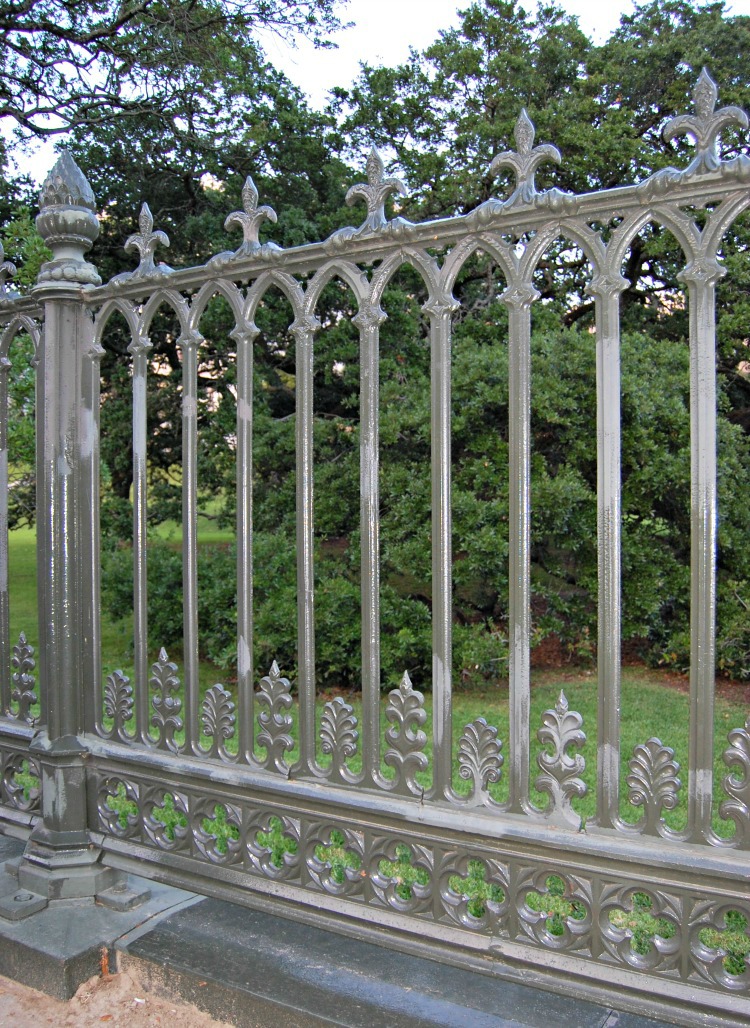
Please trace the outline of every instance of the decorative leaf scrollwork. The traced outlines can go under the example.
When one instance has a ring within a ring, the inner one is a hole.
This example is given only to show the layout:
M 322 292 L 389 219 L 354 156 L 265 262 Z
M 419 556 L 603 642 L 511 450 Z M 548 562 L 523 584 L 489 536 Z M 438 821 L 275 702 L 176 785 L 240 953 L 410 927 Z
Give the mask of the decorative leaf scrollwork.
M 35 719 L 30 712 L 32 706 L 36 703 L 38 698 L 35 689 L 35 678 L 32 672 L 35 668 L 34 649 L 27 641 L 25 634 L 21 632 L 18 642 L 13 648 L 11 663 L 14 672 L 12 676 L 13 689 L 11 695 L 12 700 L 17 704 L 17 712 L 9 711 L 7 715 L 30 725 L 35 725 Z
M 242 189 L 242 198 L 243 210 L 230 213 L 225 220 L 224 227 L 227 231 L 236 226 L 242 230 L 243 241 L 237 251 L 219 255 L 212 260 L 216 262 L 245 257 L 262 252 L 280 252 L 280 248 L 277 244 L 270 242 L 262 245 L 259 240 L 259 228 L 266 219 L 275 224 L 277 220 L 276 212 L 268 205 L 258 205 L 259 193 L 251 177 L 247 176 Z
M 347 704 L 342 697 L 337 697 L 326 703 L 322 716 L 320 734 L 323 753 L 332 755 L 331 770 L 331 777 L 340 781 L 352 781 L 351 775 L 347 774 L 346 759 L 356 755 L 359 734 L 356 727 L 358 722 L 351 705 Z
M 41 789 L 41 772 L 39 764 L 32 758 L 18 754 L 14 754 L 10 757 L 5 766 L 2 778 L 2 794 L 4 802 L 20 811 L 29 812 L 38 810 L 40 805 Z
M 664 746 L 658 738 L 651 738 L 644 744 L 636 746 L 629 764 L 630 772 L 626 780 L 629 790 L 629 801 L 636 806 L 643 806 L 644 816 L 638 827 L 645 833 L 654 835 L 659 834 L 663 825 L 661 814 L 663 809 L 672 810 L 676 807 L 681 782 L 678 776 L 680 765 L 674 759 L 674 752 L 669 746 Z
M 572 808 L 571 801 L 574 796 L 582 797 L 586 791 L 586 785 L 580 777 L 585 767 L 583 755 L 569 756 L 568 748 L 583 746 L 587 738 L 582 730 L 583 719 L 579 713 L 568 709 L 568 701 L 561 690 L 555 709 L 544 711 L 542 718 L 542 726 L 537 733 L 540 743 L 553 747 L 551 753 L 543 752 L 538 755 L 537 761 L 542 773 L 535 781 L 535 789 L 547 793 L 551 799 L 545 814 L 553 824 L 580 830 L 581 818 Z
M 134 706 L 134 691 L 129 679 L 121 670 L 116 670 L 107 676 L 105 683 L 103 700 L 105 716 L 113 721 L 113 727 L 108 737 L 116 736 L 125 742 L 132 741 L 134 736 L 126 731 L 126 724 L 132 719 Z
M 551 144 L 544 144 L 534 148 L 535 128 L 525 109 L 522 109 L 516 123 L 514 133 L 517 150 L 504 151 L 493 158 L 489 170 L 491 175 L 495 175 L 504 167 L 510 168 L 516 178 L 516 188 L 505 203 L 506 207 L 521 203 L 532 203 L 538 195 L 535 183 L 535 174 L 541 164 L 550 161 L 561 164 L 561 156 L 559 150 Z
M 423 751 L 428 739 L 421 728 L 426 719 L 423 694 L 413 689 L 409 674 L 405 672 L 398 689 L 390 692 L 385 718 L 393 725 L 386 732 L 386 739 L 392 748 L 388 749 L 384 756 L 385 765 L 395 768 L 396 775 L 390 787 L 393 791 L 406 795 L 421 795 L 424 789 L 415 781 L 415 775 L 426 770 L 429 761 Z
M 126 251 L 137 250 L 140 258 L 138 268 L 133 272 L 115 277 L 119 279 L 126 278 L 137 278 L 168 274 L 173 270 L 164 264 L 155 265 L 154 254 L 157 246 L 161 245 L 166 247 L 170 245 L 168 236 L 162 231 L 153 232 L 153 217 L 147 203 L 143 203 L 139 216 L 139 232 L 129 236 L 124 247 Z
M 18 294 L 14 291 L 8 289 L 6 284 L 8 280 L 14 277 L 16 273 L 16 266 L 11 262 L 5 260 L 5 250 L 0 240 L 0 300 L 9 300 Z
M 207 691 L 201 707 L 201 722 L 204 734 L 212 739 L 210 747 L 203 752 L 212 757 L 226 756 L 224 741 L 232 737 L 236 723 L 235 706 L 228 691 L 224 689 L 222 685 L 217 683 Z
M 661 168 L 637 187 L 638 197 L 645 202 L 651 202 L 659 196 L 667 193 L 671 187 L 693 175 L 715 172 L 721 169 L 738 173 L 745 180 L 750 170 L 750 160 L 743 154 L 731 161 L 722 162 L 718 144 L 720 134 L 724 128 L 733 125 L 748 129 L 747 114 L 735 105 L 715 110 L 718 94 L 717 85 L 704 67 L 693 91 L 695 115 L 679 115 L 668 122 L 663 131 L 663 139 L 668 142 L 681 135 L 687 135 L 695 141 L 696 155 L 686 168 L 679 170 L 673 167 Z
M 98 791 L 97 804 L 100 824 L 103 830 L 118 837 L 131 837 L 138 834 L 140 818 L 137 786 L 118 778 L 113 777 L 103 780 Z
M 458 756 L 459 774 L 462 779 L 472 781 L 471 798 L 486 800 L 488 796 L 488 788 L 491 783 L 496 783 L 500 780 L 503 761 L 501 751 L 502 743 L 497 737 L 497 729 L 489 725 L 483 717 L 479 717 L 474 722 L 467 724 L 460 740 Z
M 293 748 L 293 739 L 290 733 L 293 723 L 292 717 L 288 712 L 292 704 L 291 688 L 289 680 L 283 677 L 275 660 L 268 675 L 261 679 L 256 697 L 260 710 L 257 718 L 260 729 L 256 743 L 267 751 L 263 766 L 267 768 L 274 768 L 284 774 L 288 774 L 289 768 L 284 753 Z
M 176 694 L 180 686 L 180 681 L 176 674 L 177 666 L 169 660 L 166 650 L 161 648 L 159 658 L 152 666 L 152 675 L 149 681 L 150 688 L 155 691 L 152 700 L 153 714 L 151 718 L 151 725 L 156 728 L 158 733 L 157 744 L 160 748 L 165 748 L 176 753 L 179 748 L 174 735 L 184 727 L 179 713 L 183 704 Z
M 354 184 L 346 194 L 346 201 L 350 206 L 360 199 L 366 203 L 367 211 L 366 219 L 359 228 L 346 227 L 334 232 L 329 241 L 335 245 L 357 236 L 375 233 L 389 227 L 398 231 L 410 227 L 410 223 L 402 218 L 396 218 L 389 224 L 385 214 L 385 202 L 388 196 L 395 194 L 406 195 L 406 187 L 400 179 L 385 176 L 385 167 L 382 157 L 373 145 L 366 163 L 367 182 Z
M 375 232 L 387 226 L 384 205 L 388 196 L 396 194 L 406 195 L 406 188 L 403 182 L 396 178 L 386 178 L 384 161 L 378 151 L 373 145 L 366 163 L 367 183 L 357 183 L 348 190 L 345 200 L 350 206 L 358 199 L 364 199 L 367 209 L 367 218 L 358 231 L 362 232 Z
M 685 175 L 717 171 L 722 164 L 718 149 L 719 135 L 724 128 L 733 125 L 748 129 L 748 118 L 745 112 L 734 105 L 716 110 L 718 95 L 718 87 L 704 66 L 697 81 L 693 95 L 695 114 L 677 116 L 668 122 L 663 133 L 664 140 L 668 142 L 680 135 L 689 135 L 695 140 L 696 154 L 690 165 L 681 173 Z
M 734 821 L 736 828 L 731 844 L 739 848 L 750 848 L 750 715 L 742 728 L 733 729 L 728 735 L 729 745 L 723 754 L 724 762 L 732 772 L 723 779 L 723 788 L 729 798 L 720 805 L 720 816 L 725 819 Z

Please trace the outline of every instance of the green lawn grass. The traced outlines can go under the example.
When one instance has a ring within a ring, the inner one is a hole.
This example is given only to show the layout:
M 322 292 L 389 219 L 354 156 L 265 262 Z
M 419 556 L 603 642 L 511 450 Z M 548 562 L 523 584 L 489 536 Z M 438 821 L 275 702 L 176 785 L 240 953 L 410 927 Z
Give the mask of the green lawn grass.
M 10 603 L 10 625 L 11 643 L 17 641 L 19 635 L 22 631 L 30 643 L 36 647 L 38 642 L 36 565 L 36 533 L 31 529 L 18 529 L 9 534 L 9 581 Z
M 628 763 L 634 747 L 655 736 L 674 749 L 683 784 L 676 809 L 665 814 L 668 825 L 676 829 L 685 825 L 689 720 L 689 699 L 685 692 L 667 686 L 661 674 L 640 668 L 623 669 L 622 708 L 621 814 L 626 820 L 637 821 L 642 811 L 627 802 Z M 587 741 L 581 751 L 587 764 L 582 777 L 589 791 L 583 798 L 574 800 L 573 806 L 584 819 L 595 814 L 596 767 L 597 685 L 594 673 L 558 673 L 547 671 L 532 675 L 531 730 L 531 785 L 537 774 L 536 756 L 542 748 L 535 737 L 544 711 L 553 708 L 563 687 L 570 707 L 582 714 Z M 37 646 L 35 533 L 31 530 L 15 530 L 10 537 L 11 640 L 23 631 L 32 645 Z M 486 689 L 460 688 L 453 695 L 454 788 L 460 793 L 468 791 L 470 785 L 458 776 L 458 745 L 464 726 L 482 716 L 496 728 L 506 753 L 508 749 L 509 729 L 507 682 Z M 732 835 L 733 825 L 718 818 L 718 806 L 725 797 L 720 784 L 728 772 L 722 758 L 729 730 L 743 726 L 748 713 L 741 702 L 717 697 L 715 715 L 714 828 L 722 836 Z M 132 620 L 127 617 L 116 623 L 104 618 L 102 624 L 103 675 L 119 668 L 132 677 Z M 233 692 L 232 678 L 209 663 L 200 662 L 201 693 L 219 681 Z M 216 529 L 210 520 L 201 526 L 201 541 L 225 542 L 229 534 Z M 491 787 L 491 794 L 500 802 L 507 797 L 508 777 L 504 773 L 499 782 Z M 431 696 L 425 696 L 427 745 L 425 752 L 431 758 Z M 296 704 L 292 707 L 294 748 L 288 755 L 290 764 L 296 759 L 297 715 Z M 163 527 L 164 536 L 179 545 L 180 537 L 177 525 Z M 547 797 L 532 790 L 532 800 L 544 809 Z M 417 778 L 426 787 L 431 781 L 430 769 Z M 180 667 L 183 654 L 174 650 L 169 656 Z M 382 753 L 386 748 L 384 734 L 388 724 L 382 716 Z M 349 698 L 359 717 L 360 705 L 358 697 Z M 324 766 L 329 759 L 323 755 L 318 742 L 318 758 Z M 360 759 L 356 755 L 349 764 L 356 772 Z M 322 699 L 317 706 L 318 724 L 323 710 Z M 392 775 L 391 769 L 383 767 L 385 776 Z M 383 696 L 383 713 L 388 700 Z

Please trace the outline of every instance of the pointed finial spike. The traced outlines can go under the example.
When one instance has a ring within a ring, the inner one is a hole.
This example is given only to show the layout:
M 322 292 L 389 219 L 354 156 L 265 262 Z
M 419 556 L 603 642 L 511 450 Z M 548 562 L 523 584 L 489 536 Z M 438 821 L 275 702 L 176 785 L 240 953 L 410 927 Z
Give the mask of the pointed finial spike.
M 377 148 L 373 144 L 366 163 L 366 171 L 368 182 L 371 186 L 377 186 L 383 181 L 385 170 L 384 162 Z
M 516 123 L 514 133 L 518 153 L 525 156 L 531 153 L 535 137 L 535 128 L 525 108 L 522 108 Z
M 153 218 L 148 204 L 143 202 L 139 216 L 139 227 L 141 232 L 144 236 L 150 234 L 153 228 Z
M 249 213 L 257 208 L 259 193 L 251 176 L 249 174 L 246 179 L 241 192 L 244 211 Z
M 280 670 L 277 663 L 274 659 L 269 672 L 269 677 L 276 678 L 280 677 Z
M 557 702 L 556 707 L 557 713 L 561 715 L 567 712 L 569 708 L 568 702 L 563 690 L 561 689 Z
M 704 65 L 694 88 L 693 98 L 697 115 L 702 118 L 708 118 L 714 112 L 718 96 L 718 87 Z
M 412 683 L 408 671 L 404 671 L 404 673 L 400 685 L 400 689 L 405 692 L 406 692 L 412 689 Z
M 169 658 L 166 649 L 162 647 L 159 653 L 159 663 L 165 664 L 169 662 Z

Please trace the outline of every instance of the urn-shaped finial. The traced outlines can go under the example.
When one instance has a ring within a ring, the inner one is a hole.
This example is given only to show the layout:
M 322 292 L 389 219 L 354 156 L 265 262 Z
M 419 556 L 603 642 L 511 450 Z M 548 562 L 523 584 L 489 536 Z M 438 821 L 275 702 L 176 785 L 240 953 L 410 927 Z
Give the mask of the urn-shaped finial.
M 95 198 L 90 185 L 82 172 L 68 152 L 63 152 L 44 182 L 39 196 L 40 212 L 35 221 L 38 231 L 53 253 L 53 259 L 41 267 L 38 284 L 54 283 L 82 285 L 98 285 L 101 281 L 94 267 L 85 261 L 84 254 L 91 246 L 99 234 L 99 224 L 95 214 Z
M 95 210 L 95 200 L 92 188 L 68 151 L 63 151 L 56 163 L 48 175 L 41 189 L 39 200 L 40 209 L 43 210 L 51 206 L 77 206 Z

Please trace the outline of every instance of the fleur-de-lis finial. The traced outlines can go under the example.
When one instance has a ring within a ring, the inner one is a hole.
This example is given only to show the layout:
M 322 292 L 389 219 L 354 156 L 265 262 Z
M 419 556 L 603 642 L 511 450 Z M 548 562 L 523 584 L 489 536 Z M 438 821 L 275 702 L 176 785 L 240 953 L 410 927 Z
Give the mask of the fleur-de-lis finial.
M 384 161 L 378 151 L 373 145 L 366 163 L 367 183 L 356 183 L 348 191 L 345 197 L 347 204 L 351 205 L 360 198 L 365 200 L 367 207 L 367 218 L 357 232 L 377 231 L 388 225 L 385 213 L 385 201 L 390 194 L 406 195 L 406 189 L 402 181 L 394 177 L 386 178 Z
M 748 118 L 745 112 L 736 106 L 729 106 L 715 110 L 719 91 L 716 84 L 704 66 L 697 81 L 693 94 L 696 114 L 677 116 L 667 123 L 663 133 L 664 140 L 668 142 L 680 135 L 689 135 L 694 139 L 696 147 L 696 155 L 683 174 L 712 172 L 718 170 L 721 164 L 721 160 L 718 150 L 718 139 L 721 131 L 727 126 L 738 125 L 744 129 L 748 129 Z
M 13 278 L 17 270 L 15 265 L 11 262 L 5 260 L 5 251 L 2 243 L 0 240 L 0 297 L 4 297 L 9 296 L 11 292 L 6 286 L 7 280 Z
M 260 226 L 265 219 L 273 223 L 277 222 L 277 214 L 271 207 L 266 205 L 258 206 L 259 193 L 251 177 L 247 176 L 242 191 L 242 198 L 243 210 L 231 213 L 227 216 L 224 226 L 226 230 L 238 225 L 243 231 L 243 241 L 234 256 L 245 256 L 260 249 L 259 232 Z M 267 244 L 272 246 L 276 244 Z
M 531 203 L 537 195 L 535 176 L 537 169 L 543 162 L 550 161 L 560 164 L 561 156 L 557 148 L 550 144 L 543 144 L 534 148 L 535 128 L 524 107 L 520 113 L 515 126 L 514 134 L 517 151 L 506 151 L 495 156 L 490 165 L 490 174 L 495 175 L 501 168 L 509 167 L 516 177 L 516 188 L 506 202 L 506 206 L 517 203 Z
M 139 233 L 133 234 L 127 239 L 124 247 L 126 251 L 133 249 L 138 251 L 140 258 L 139 266 L 133 274 L 139 276 L 146 276 L 160 273 L 169 270 L 164 266 L 156 267 L 153 256 L 158 245 L 169 246 L 169 237 L 162 231 L 153 232 L 153 217 L 147 204 L 143 203 L 139 217 Z

